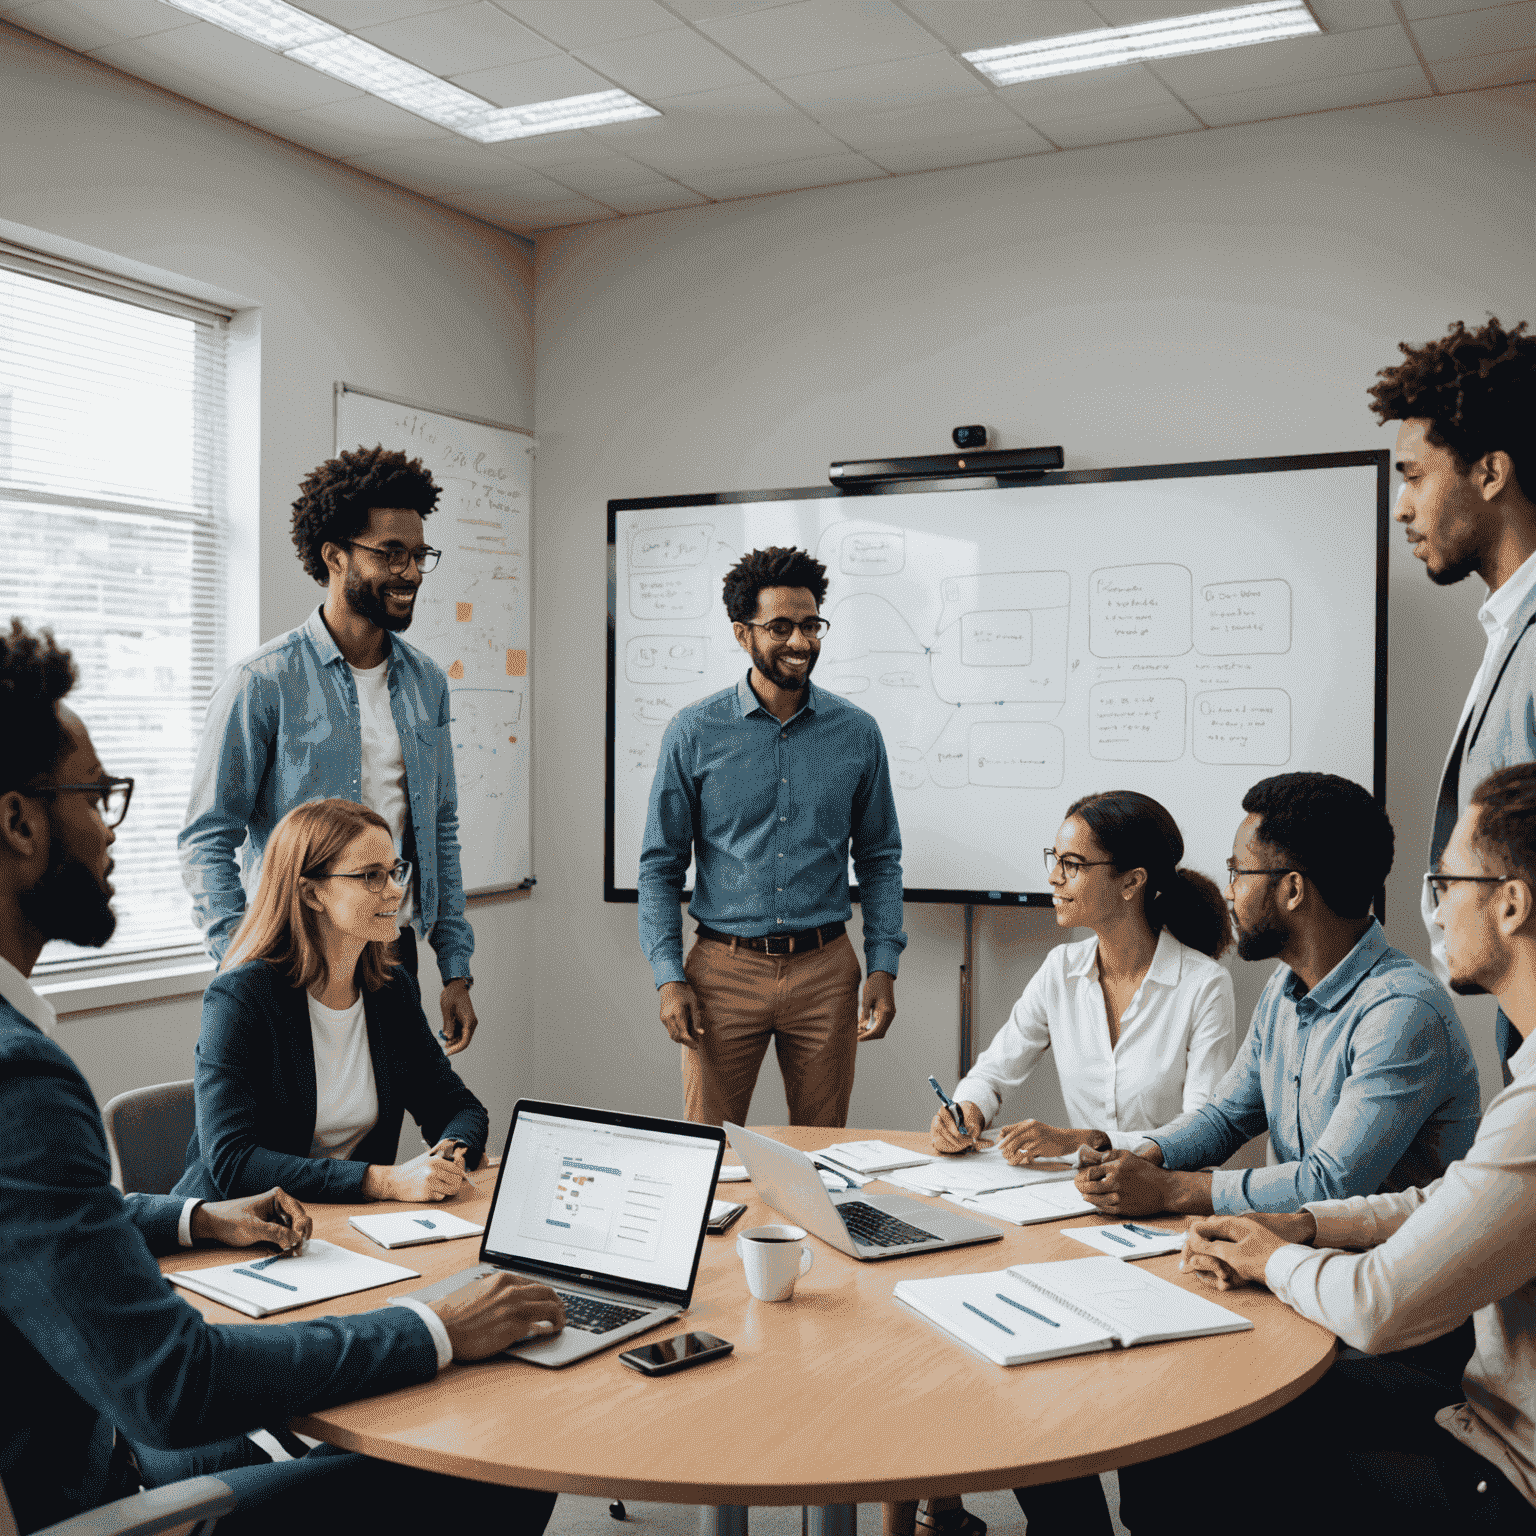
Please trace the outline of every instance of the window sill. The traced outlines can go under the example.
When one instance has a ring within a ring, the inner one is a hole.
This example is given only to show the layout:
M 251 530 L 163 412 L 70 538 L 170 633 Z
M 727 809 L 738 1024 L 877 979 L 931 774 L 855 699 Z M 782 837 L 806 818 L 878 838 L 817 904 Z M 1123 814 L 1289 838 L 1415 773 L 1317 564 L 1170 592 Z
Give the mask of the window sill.
M 156 964 L 147 963 L 132 969 L 107 973 L 45 980 L 35 983 L 35 990 L 50 1002 L 60 1017 L 122 1005 L 147 1002 L 202 992 L 216 971 L 213 960 L 205 955 Z

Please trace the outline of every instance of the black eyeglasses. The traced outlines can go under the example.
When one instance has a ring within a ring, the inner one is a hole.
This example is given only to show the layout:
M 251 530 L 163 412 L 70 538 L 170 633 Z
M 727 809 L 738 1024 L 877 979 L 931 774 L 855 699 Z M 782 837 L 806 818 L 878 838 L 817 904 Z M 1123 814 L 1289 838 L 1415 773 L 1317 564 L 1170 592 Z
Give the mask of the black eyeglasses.
M 1228 859 L 1225 864 L 1229 884 L 1241 877 L 1251 875 L 1279 875 L 1293 873 L 1305 875 L 1305 871 L 1287 867 L 1263 867 L 1247 868 L 1239 867 L 1233 860 Z
M 1043 849 L 1045 866 L 1048 877 L 1059 868 L 1067 880 L 1076 879 L 1086 867 L 1113 866 L 1114 861 L 1110 860 L 1096 861 L 1086 860 L 1074 855 L 1058 855 L 1053 848 Z
M 413 866 L 410 862 L 401 860 L 388 869 L 378 869 L 356 872 L 331 872 L 303 871 L 303 878 L 318 880 L 338 878 L 361 881 L 370 893 L 377 894 L 382 893 L 388 881 L 392 881 L 403 890 L 409 885 Z
M 373 553 L 386 561 L 389 571 L 393 574 L 403 574 L 413 560 L 421 574 L 427 574 L 435 568 L 441 556 L 441 551 L 425 545 L 410 549 L 400 545 L 388 545 L 381 548 L 349 540 L 349 546 Z
M 1506 875 L 1463 875 L 1434 872 L 1425 872 L 1424 879 L 1433 892 L 1438 902 L 1443 900 L 1448 893 L 1449 884 L 1457 882 L 1498 884 L 1505 882 L 1513 877 Z
M 105 777 L 96 782 L 49 785 L 27 789 L 20 792 L 32 797 L 50 799 L 61 793 L 70 792 L 84 793 L 95 797 L 97 811 L 107 828 L 114 828 L 122 822 L 129 806 L 135 782 L 132 777 Z
M 777 619 L 763 623 L 751 621 L 742 621 L 749 627 L 763 628 L 776 640 L 782 642 L 788 640 L 797 629 L 809 640 L 819 640 L 826 632 L 830 626 L 830 621 L 824 618 L 818 617 L 797 623 L 786 619 Z

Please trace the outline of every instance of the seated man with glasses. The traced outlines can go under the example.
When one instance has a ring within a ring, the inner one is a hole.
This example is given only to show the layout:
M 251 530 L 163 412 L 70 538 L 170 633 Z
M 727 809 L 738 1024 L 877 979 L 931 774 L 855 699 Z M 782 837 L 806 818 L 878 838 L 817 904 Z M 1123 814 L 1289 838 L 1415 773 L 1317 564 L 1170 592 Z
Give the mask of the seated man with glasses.
M 368 1200 L 435 1201 L 454 1195 L 484 1153 L 489 1123 L 484 1108 L 451 1067 L 427 1026 L 416 981 L 393 961 L 397 914 L 410 880 L 410 865 L 396 859 L 389 829 L 376 811 L 333 798 L 299 806 L 281 820 L 269 840 L 257 892 L 205 995 L 195 1071 L 196 1128 L 176 1195 L 223 1200 L 279 1186 L 299 1200 L 325 1202 Z M 395 1165 L 404 1113 L 415 1119 L 431 1151 Z
M 1247 792 L 1228 870 L 1227 896 L 1234 913 L 1241 959 L 1281 961 L 1260 996 L 1249 1035 L 1211 1102 L 1154 1131 L 1136 1151 L 1085 1152 L 1077 1183 L 1086 1198 L 1114 1217 L 1166 1211 L 1193 1214 L 1295 1211 L 1307 1201 L 1402 1190 L 1431 1183 L 1472 1144 L 1480 1111 L 1479 1082 L 1470 1046 L 1448 994 L 1429 970 L 1390 946 L 1369 908 L 1392 866 L 1394 836 L 1389 819 L 1365 789 L 1333 774 L 1290 773 L 1263 780 Z M 1255 1136 L 1267 1132 L 1278 1166 L 1209 1172 Z
M 222 961 L 257 880 L 265 847 L 278 821 L 297 804 L 333 796 L 366 804 L 383 817 L 399 853 L 417 872 L 400 905 L 399 960 L 414 977 L 417 969 L 417 930 L 431 942 L 443 982 L 441 1034 L 451 1054 L 467 1046 L 478 1021 L 470 998 L 473 933 L 464 913 L 447 678 L 438 664 L 399 637 L 411 622 L 421 577 L 435 568 L 440 552 L 423 542 L 423 521 L 435 508 L 440 491 L 420 461 L 379 447 L 343 453 L 307 475 L 293 509 L 292 537 L 307 574 L 327 587 L 325 600 L 303 625 L 262 646 L 231 669 L 211 702 L 196 764 L 186 824 L 178 840 L 183 875 L 212 956 Z M 242 875 L 235 853 L 246 845 Z

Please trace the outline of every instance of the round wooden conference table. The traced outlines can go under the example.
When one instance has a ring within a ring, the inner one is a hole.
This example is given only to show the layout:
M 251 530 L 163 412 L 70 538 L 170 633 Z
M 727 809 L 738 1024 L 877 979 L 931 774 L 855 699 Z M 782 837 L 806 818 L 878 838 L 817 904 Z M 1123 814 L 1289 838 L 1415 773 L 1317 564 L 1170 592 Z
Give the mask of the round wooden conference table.
M 691 1309 L 640 1340 L 701 1328 L 735 1343 L 731 1356 L 672 1375 L 648 1379 L 619 1363 L 617 1348 L 556 1371 L 507 1359 L 450 1367 L 431 1382 L 298 1418 L 294 1430 L 370 1456 L 481 1481 L 607 1497 L 737 1508 L 719 1527 L 742 1530 L 747 1505 L 840 1506 L 1014 1487 L 1109 1470 L 1209 1440 L 1282 1407 L 1321 1377 L 1335 1356 L 1335 1337 L 1256 1287 L 1215 1294 L 1179 1272 L 1176 1254 L 1137 1262 L 1252 1319 L 1253 1330 L 1003 1368 L 986 1362 L 892 1298 L 900 1279 L 1001 1269 L 1012 1264 L 1094 1256 L 1094 1250 L 1061 1235 L 1061 1227 L 1100 1224 L 1097 1216 L 1020 1228 L 997 1222 L 1003 1241 L 874 1263 L 858 1263 L 811 1237 L 815 1263 L 786 1304 L 751 1298 L 734 1244 L 737 1232 L 781 1219 L 744 1183 L 719 1185 L 717 1195 L 749 1206 L 727 1234 L 706 1237 Z M 478 1245 L 468 1239 L 387 1254 L 425 1277 L 283 1314 L 275 1322 L 357 1312 L 474 1262 Z M 927 1133 L 765 1127 L 765 1133 L 804 1150 L 871 1136 L 926 1150 Z M 359 1206 L 314 1206 L 315 1235 L 369 1254 L 386 1256 L 346 1222 Z M 487 1169 L 447 1207 L 482 1222 L 495 1180 Z M 162 1261 L 166 1271 L 229 1261 L 201 1249 Z M 248 1321 L 216 1303 L 183 1292 L 211 1321 Z M 852 1529 L 826 1509 L 820 1529 Z M 374 1214 L 407 1207 L 382 1204 L 365 1207 Z

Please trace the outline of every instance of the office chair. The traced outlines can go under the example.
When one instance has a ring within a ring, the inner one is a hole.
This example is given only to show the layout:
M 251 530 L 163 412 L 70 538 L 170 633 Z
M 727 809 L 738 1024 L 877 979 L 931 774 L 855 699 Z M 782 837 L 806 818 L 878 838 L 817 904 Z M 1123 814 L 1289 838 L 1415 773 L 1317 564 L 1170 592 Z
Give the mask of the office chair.
M 231 1489 L 216 1476 L 200 1476 L 125 1497 L 39 1530 L 34 1536 L 163 1536 L 209 1536 L 220 1517 L 233 1511 L 237 1502 Z M 0 1483 L 0 1536 L 18 1536 L 18 1528 L 8 1499 Z
M 112 1184 L 125 1193 L 168 1194 L 184 1172 L 186 1151 L 195 1127 L 194 1084 L 189 1080 L 158 1084 L 128 1091 L 111 1099 L 102 1111 L 110 1155 Z

